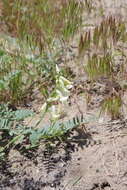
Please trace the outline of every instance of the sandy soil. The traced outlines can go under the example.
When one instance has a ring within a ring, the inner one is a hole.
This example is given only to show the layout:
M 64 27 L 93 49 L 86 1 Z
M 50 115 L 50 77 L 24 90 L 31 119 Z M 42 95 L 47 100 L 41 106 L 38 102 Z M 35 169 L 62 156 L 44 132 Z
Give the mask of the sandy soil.
M 78 128 L 70 134 L 65 142 L 61 142 L 57 141 L 50 144 L 46 143 L 42 143 L 37 149 L 26 152 L 20 152 L 19 149 L 14 149 L 9 152 L 8 159 L 0 165 L 0 189 L 3 190 L 127 190 L 127 122 L 126 118 L 117 120 L 111 121 L 109 117 L 102 116 L 99 120 L 90 121 L 86 126 L 87 132 L 81 127 Z M 73 117 L 82 113 L 86 116 L 86 119 L 91 117 L 98 118 L 99 110 L 98 106 L 103 99 L 103 88 L 100 93 L 99 83 L 95 85 L 96 91 L 92 91 L 91 100 L 87 106 L 83 90 L 89 87 L 87 77 L 79 78 L 79 70 L 74 71 L 77 76 L 74 90 L 70 99 L 71 105 L 65 108 L 67 116 L 62 119 L 68 119 Z M 116 15 L 122 15 L 124 20 L 126 20 L 127 8 L 127 0 L 119 0 L 115 1 L 111 0 L 103 0 L 101 4 L 95 1 L 97 7 L 103 7 L 104 9 L 103 15 L 115 14 Z M 101 21 L 102 16 L 101 14 L 96 16 L 96 11 L 87 18 L 89 19 L 84 22 L 95 25 Z M 32 107 L 36 106 L 33 102 Z M 76 93 L 81 90 L 82 88 L 82 92 Z M 74 64 L 72 63 L 72 69 Z M 96 93 L 98 89 L 99 93 Z
M 122 119 L 111 121 L 109 117 L 101 117 L 98 122 L 98 97 L 97 95 L 95 99 L 95 95 L 93 92 L 93 100 L 91 97 L 91 105 L 89 102 L 89 111 L 86 112 L 86 104 L 84 100 L 84 96 L 81 94 L 72 97 L 71 100 L 72 104 L 66 109 L 69 110 L 68 117 L 69 119 L 76 115 L 79 115 L 81 112 L 85 114 L 87 120 L 91 118 L 97 118 L 86 125 L 87 133 L 83 127 L 79 127 L 75 130 L 68 134 L 67 133 L 68 139 L 64 142 L 60 142 L 58 141 L 50 143 L 46 142 L 41 144 L 39 148 L 26 152 L 21 152 L 18 148 L 12 149 L 9 153 L 8 159 L 0 166 L 0 179 L 1 177 L 0 186 L 0 190 L 8 190 L 12 189 L 17 190 L 53 190 L 101 190 L 127 190 L 127 161 L 126 157 L 127 151 L 127 119 Z M 85 85 L 88 81 L 84 81 Z M 64 118 L 67 119 L 67 116 Z

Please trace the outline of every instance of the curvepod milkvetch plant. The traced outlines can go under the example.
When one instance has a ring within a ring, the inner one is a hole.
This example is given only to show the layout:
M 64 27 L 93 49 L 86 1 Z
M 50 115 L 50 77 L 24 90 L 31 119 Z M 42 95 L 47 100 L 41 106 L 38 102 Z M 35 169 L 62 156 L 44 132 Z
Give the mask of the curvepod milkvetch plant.
M 50 118 L 51 123 L 53 123 L 57 121 L 60 117 L 61 113 L 61 107 L 62 105 L 67 103 L 68 98 L 70 94 L 70 91 L 69 90 L 73 87 L 73 83 L 69 81 L 69 80 L 62 76 L 61 72 L 60 71 L 60 70 L 56 64 L 56 86 L 55 88 L 49 97 L 46 101 L 42 106 L 41 109 L 41 113 L 44 114 L 47 112 L 49 112 L 51 116 L 51 120 Z

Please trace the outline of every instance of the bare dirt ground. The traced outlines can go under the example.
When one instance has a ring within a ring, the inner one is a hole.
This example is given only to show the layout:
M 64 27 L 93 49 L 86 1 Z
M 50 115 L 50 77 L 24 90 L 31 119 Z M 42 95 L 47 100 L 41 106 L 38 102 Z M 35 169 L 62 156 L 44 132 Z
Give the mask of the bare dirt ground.
M 92 117 L 96 117 L 97 119 L 92 121 L 86 125 L 87 133 L 82 126 L 78 128 L 67 135 L 68 137 L 66 141 L 62 142 L 58 141 L 50 143 L 43 143 L 35 150 L 24 151 L 24 152 L 17 148 L 10 151 L 8 158 L 0 167 L 0 190 L 8 190 L 12 189 L 17 190 L 54 190 L 110 190 L 127 190 L 127 144 L 127 119 L 122 119 L 111 121 L 110 118 L 103 116 L 98 121 L 98 108 L 102 95 L 97 95 L 95 90 L 92 95 L 91 101 L 88 106 L 84 101 L 85 97 L 81 94 L 74 96 L 74 90 L 71 99 L 71 105 L 65 109 L 69 110 L 68 115 L 65 119 L 73 117 L 81 112 L 85 114 L 86 120 Z M 76 92 L 80 89 L 75 87 Z M 89 109 L 86 112 L 86 105 Z M 87 80 L 83 82 L 87 85 Z M 100 88 L 96 85 L 96 90 Z
M 68 135 L 66 142 L 61 142 L 57 141 L 50 144 L 46 143 L 42 143 L 37 149 L 26 152 L 21 152 L 18 148 L 10 151 L 8 158 L 5 162 L 0 165 L 0 189 L 3 190 L 127 190 L 127 124 L 126 113 L 124 113 L 125 117 L 118 120 L 111 121 L 109 117 L 102 116 L 97 120 L 92 121 L 86 124 L 87 133 L 81 126 Z M 91 94 L 91 100 L 87 106 L 83 92 L 89 85 L 86 77 L 83 78 L 79 77 L 79 73 L 76 73 L 77 77 L 75 82 L 75 86 L 72 97 L 70 98 L 71 104 L 66 109 L 67 116 L 63 119 L 68 119 L 73 117 L 82 113 L 86 116 L 86 119 L 92 116 L 93 117 L 98 118 L 99 110 L 98 106 L 103 99 L 103 94 L 106 84 L 104 86 L 101 90 L 99 84 L 95 84 Z M 109 1 L 103 0 L 101 5 L 104 9 L 104 15 L 113 14 L 122 15 L 126 21 L 126 13 L 127 4 L 126 0 Z M 86 23 L 97 24 L 101 18 L 102 14 L 100 17 L 93 15 L 85 21 Z M 96 6 L 100 6 L 99 2 Z M 32 105 L 36 107 L 33 102 Z

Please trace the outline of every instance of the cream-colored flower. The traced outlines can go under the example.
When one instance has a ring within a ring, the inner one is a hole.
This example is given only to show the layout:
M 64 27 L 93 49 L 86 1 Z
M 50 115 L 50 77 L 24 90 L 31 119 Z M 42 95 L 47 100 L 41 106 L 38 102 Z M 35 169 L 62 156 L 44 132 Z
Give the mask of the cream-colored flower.
M 56 63 L 56 73 L 59 74 L 60 73 L 60 69 L 58 67 Z
M 40 110 L 42 112 L 40 113 L 45 113 L 45 112 L 47 108 L 47 103 L 45 102 L 42 106 Z
M 73 87 L 72 84 L 74 84 L 65 78 L 66 77 L 60 76 L 59 78 L 60 82 L 61 80 L 62 82 L 67 89 L 69 89 Z
M 60 111 L 57 107 L 56 105 L 52 105 L 49 110 L 51 115 L 51 120 L 54 121 L 58 120 L 60 117 Z
M 59 99 L 59 97 L 57 96 L 52 97 L 54 96 L 50 97 L 47 99 L 47 100 L 48 103 L 56 101 L 60 100 Z
M 56 92 L 57 93 L 59 97 L 59 101 L 62 102 L 62 103 L 67 101 L 68 97 L 68 93 L 64 94 L 66 93 L 61 93 L 63 92 L 57 89 Z M 66 90 L 66 89 L 65 88 L 65 90 Z
M 44 104 L 43 105 L 41 109 L 42 112 L 49 111 L 51 115 L 51 122 L 56 122 L 60 117 L 61 110 L 60 105 L 64 103 L 64 104 L 67 103 L 67 100 L 70 94 L 69 88 L 70 90 L 73 86 L 73 83 L 68 80 L 64 77 L 60 75 L 60 70 L 56 64 L 56 88 L 47 100 L 48 101 Z M 57 101 L 58 101 L 59 104 L 57 105 L 53 105 L 53 101 L 54 102 Z M 47 110 L 47 106 L 48 106 L 48 110 Z

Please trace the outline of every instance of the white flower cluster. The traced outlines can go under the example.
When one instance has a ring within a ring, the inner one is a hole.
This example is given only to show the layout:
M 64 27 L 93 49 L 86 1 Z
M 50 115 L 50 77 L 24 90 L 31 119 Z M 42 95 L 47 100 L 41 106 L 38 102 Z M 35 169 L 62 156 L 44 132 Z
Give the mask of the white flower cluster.
M 60 106 L 61 102 L 62 104 L 66 103 L 68 98 L 70 94 L 70 91 L 69 90 L 73 87 L 72 82 L 71 82 L 61 75 L 60 71 L 57 65 L 56 66 L 56 87 L 52 94 L 51 95 L 43 105 L 41 109 L 41 112 L 44 113 L 49 111 L 51 115 L 51 121 L 53 122 L 57 121 L 60 117 L 61 111 Z M 58 104 L 53 104 L 53 102 L 56 102 L 57 100 Z

